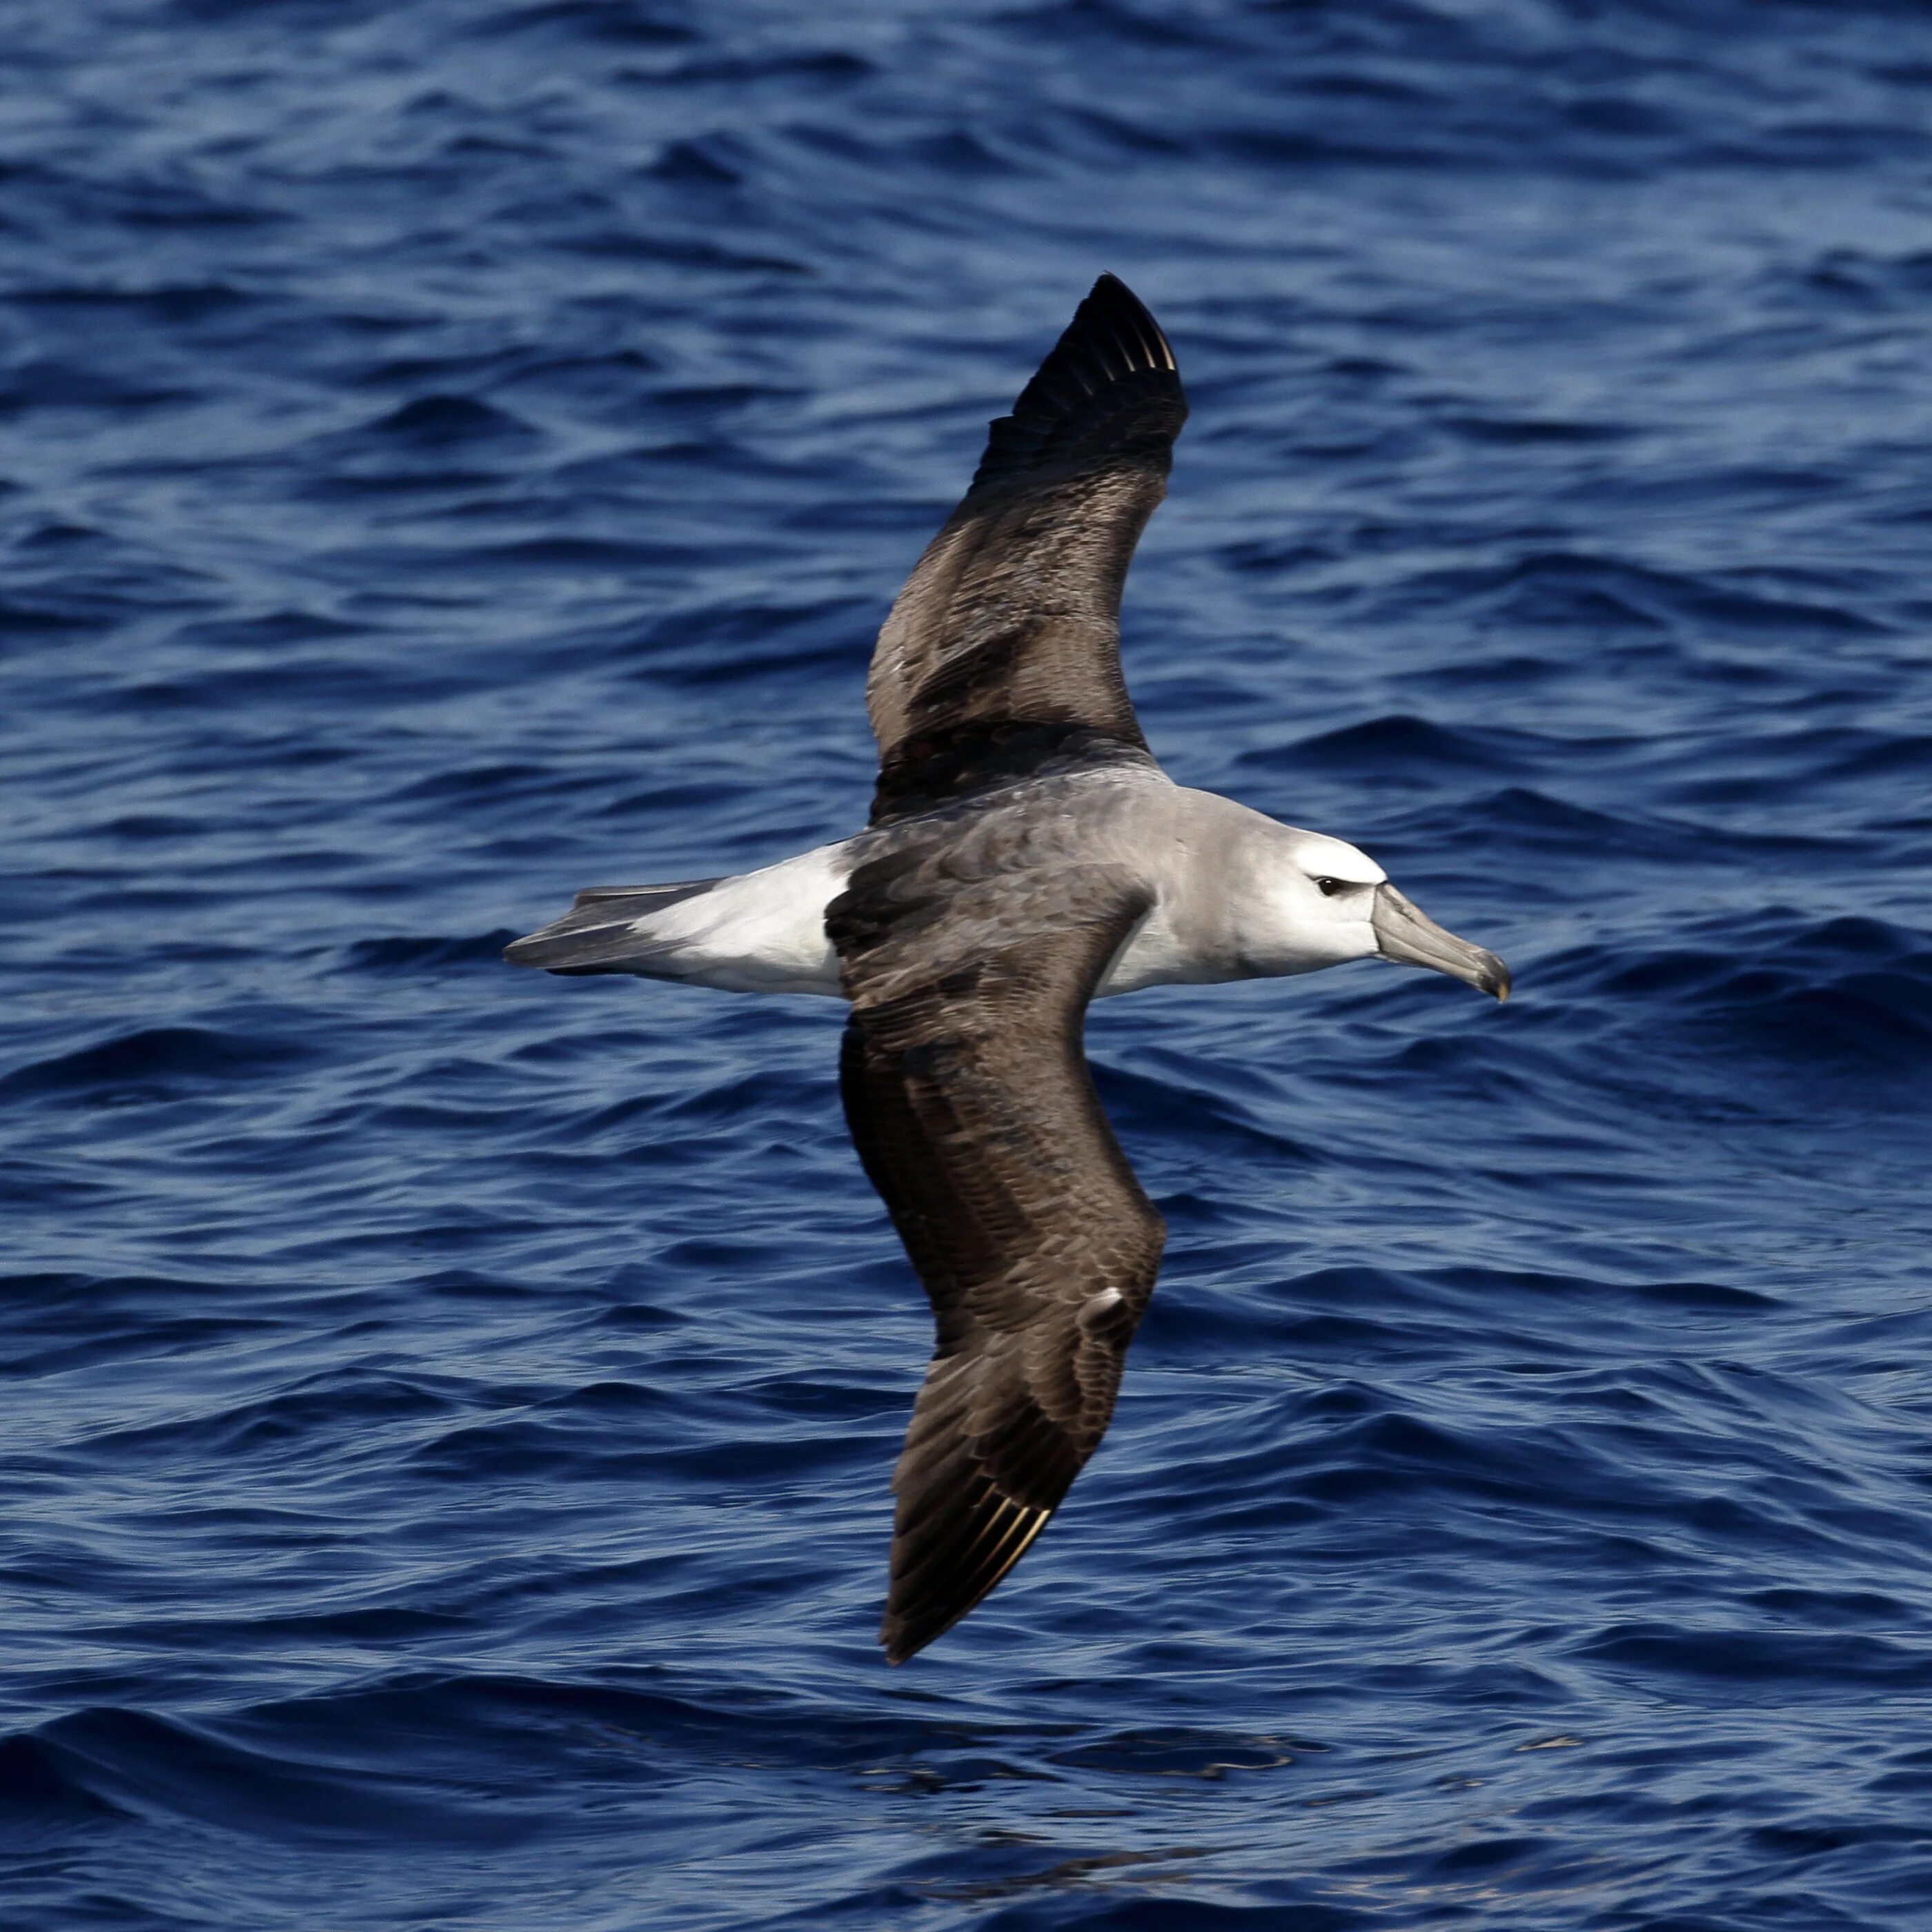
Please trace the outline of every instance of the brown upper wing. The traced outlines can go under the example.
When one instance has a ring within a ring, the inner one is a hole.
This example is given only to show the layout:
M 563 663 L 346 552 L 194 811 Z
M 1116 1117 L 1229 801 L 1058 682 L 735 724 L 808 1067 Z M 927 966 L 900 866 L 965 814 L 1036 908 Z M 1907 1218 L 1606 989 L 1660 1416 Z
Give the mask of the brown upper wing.
M 1127 1347 L 1151 1292 L 1165 1238 L 1164 1225 L 1136 1180 L 1102 1114 L 1082 1050 L 1082 1015 L 1091 992 L 1148 902 L 1106 868 L 1068 868 L 1051 879 L 922 893 L 916 860 L 903 856 L 861 867 L 828 917 L 853 1003 L 842 1058 L 842 1092 L 854 1139 L 933 1303 L 938 1338 L 893 1481 L 898 1502 L 882 1642 L 895 1664 L 929 1643 L 994 1588 L 1036 1537 L 1100 1441 L 1110 1418 Z
M 1118 611 L 1123 582 L 1142 529 L 1165 493 L 1172 446 L 1187 411 L 1172 351 L 1150 314 L 1118 278 L 1103 274 L 1008 416 L 996 420 L 972 486 L 917 564 L 880 632 L 867 686 L 868 706 L 882 758 L 877 818 L 926 806 L 982 782 L 988 758 L 1036 763 L 1070 731 L 1085 752 L 1095 739 L 1145 752 L 1118 663 Z

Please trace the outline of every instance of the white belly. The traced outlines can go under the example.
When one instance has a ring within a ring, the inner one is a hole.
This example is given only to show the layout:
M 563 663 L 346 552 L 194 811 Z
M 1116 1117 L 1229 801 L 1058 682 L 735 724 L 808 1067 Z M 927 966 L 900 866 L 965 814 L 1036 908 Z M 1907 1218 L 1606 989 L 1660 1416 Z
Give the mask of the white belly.
M 838 958 L 826 934 L 824 916 L 827 904 L 843 890 L 850 868 L 843 842 L 806 852 L 772 866 L 726 880 L 708 892 L 670 907 L 650 924 L 650 938 L 668 949 L 652 975 L 739 992 L 800 992 L 842 998 Z
M 845 841 L 814 849 L 770 867 L 728 879 L 708 892 L 672 907 L 650 922 L 650 938 L 668 947 L 650 969 L 650 975 L 736 992 L 802 993 L 843 998 L 838 958 L 824 929 L 826 908 L 844 889 L 851 866 Z M 1182 947 L 1162 908 L 1157 907 L 1134 929 L 1093 995 L 1104 998 L 1162 984 L 1196 982 L 1228 976 Z
M 1221 976 L 1183 947 L 1174 933 L 1164 906 L 1157 904 L 1132 932 L 1097 986 L 1093 998 L 1103 998 L 1160 985 L 1195 982 Z

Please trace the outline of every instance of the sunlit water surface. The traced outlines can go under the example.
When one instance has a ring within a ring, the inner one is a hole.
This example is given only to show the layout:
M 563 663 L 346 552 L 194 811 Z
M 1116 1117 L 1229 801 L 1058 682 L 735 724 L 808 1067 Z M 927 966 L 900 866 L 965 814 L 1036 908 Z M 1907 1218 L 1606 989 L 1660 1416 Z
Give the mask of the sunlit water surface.
M 0 1523 L 0 1917 L 10 1928 L 599 1932 L 766 1926 L 1826 1932 L 1932 1924 L 1931 924 L 1932 17 L 1916 6 L 1508 0 L 710 4 L 695 0 L 74 0 L 0 10 L 0 514 L 8 970 L 0 1061 L 8 1505 Z M 1109 1440 L 1035 1553 L 970 1622 L 901 1672 L 875 1650 L 894 1455 L 929 1340 L 925 1304 L 842 1132 L 833 1005 L 514 973 L 496 956 L 583 884 L 740 868 L 852 830 L 872 777 L 860 688 L 872 630 L 1002 408 L 1101 268 L 1135 284 L 1177 343 L 1195 415 L 1129 590 L 1126 659 L 1151 741 L 1174 776 L 1365 844 L 1435 916 L 1510 959 L 1515 1000 L 1364 964 L 1305 982 L 1138 995 L 1094 1016 L 1102 1095 L 1174 1237 Z

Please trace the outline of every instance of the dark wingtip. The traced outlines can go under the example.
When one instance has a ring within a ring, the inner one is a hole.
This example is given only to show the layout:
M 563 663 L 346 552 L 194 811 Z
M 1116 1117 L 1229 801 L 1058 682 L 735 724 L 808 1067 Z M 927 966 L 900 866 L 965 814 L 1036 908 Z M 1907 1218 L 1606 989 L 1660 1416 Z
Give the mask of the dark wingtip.
M 902 1666 L 941 1633 L 941 1627 L 929 1626 L 916 1634 L 907 1618 L 889 1607 L 882 1618 L 878 1640 L 884 1651 L 886 1664 L 895 1668 Z
M 1016 414 L 1024 412 L 1029 397 L 1042 390 L 1063 389 L 1072 382 L 1081 393 L 1090 394 L 1138 372 L 1178 374 L 1178 368 L 1171 345 L 1151 313 L 1120 278 L 1106 272 L 1099 277 L 1016 406 Z
M 1032 1508 L 1001 1496 L 992 1516 L 967 1526 L 970 1534 L 962 1549 L 952 1540 L 960 1526 L 943 1509 L 917 1537 L 902 1529 L 894 1538 L 891 1586 L 879 1635 L 890 1664 L 902 1664 L 946 1634 L 972 1611 L 1004 1580 L 1034 1544 L 1054 1514 L 1053 1508 Z M 989 1550 L 986 1540 L 990 1532 L 995 1538 Z
M 1172 349 L 1151 313 L 1118 277 L 1106 272 L 1099 276 L 1064 332 L 1015 402 L 1011 414 L 994 420 L 973 488 L 1023 472 L 1037 472 L 1090 459 L 1098 449 L 1119 455 L 1122 436 L 1144 445 L 1142 456 L 1165 469 L 1168 449 L 1188 413 Z M 1102 439 L 1096 446 L 1084 445 L 1089 434 Z
M 878 1636 L 887 1664 L 895 1669 L 905 1664 L 954 1626 L 972 1606 L 969 1605 L 950 1615 L 938 1618 L 929 1615 L 918 1621 L 888 1611 L 882 1621 Z
M 1096 279 L 1089 294 L 1077 310 L 1066 334 L 1103 328 L 1126 338 L 1140 358 L 1132 366 L 1176 371 L 1178 367 L 1171 346 L 1153 314 L 1123 280 L 1109 272 L 1103 272 Z

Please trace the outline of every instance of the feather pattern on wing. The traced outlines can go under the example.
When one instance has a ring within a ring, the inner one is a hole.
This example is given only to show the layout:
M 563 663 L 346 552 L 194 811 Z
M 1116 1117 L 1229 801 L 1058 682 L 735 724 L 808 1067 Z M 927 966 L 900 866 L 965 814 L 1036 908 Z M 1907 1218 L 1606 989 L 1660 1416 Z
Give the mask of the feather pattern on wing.
M 995 1587 L 1036 1536 L 1100 1440 L 1112 1412 L 1126 1348 L 1152 1289 L 1166 1232 L 1105 1120 L 1081 1047 L 1084 1009 L 1108 964 L 1148 908 L 1148 896 L 1126 873 L 1104 864 L 1044 863 L 1022 841 L 967 840 L 974 850 L 1008 851 L 1012 865 L 967 864 L 942 826 L 860 866 L 827 920 L 853 1005 L 842 1057 L 842 1093 L 854 1141 L 932 1302 L 938 1340 L 894 1480 L 897 1509 L 882 1641 L 896 1664 L 930 1642 Z
M 1165 493 L 1172 446 L 1187 410 L 1171 349 L 1152 316 L 1118 278 L 1103 274 L 1008 416 L 996 420 L 972 486 L 917 564 L 880 632 L 868 683 L 868 705 L 882 758 L 873 822 L 878 824 L 1058 760 L 1089 764 L 1146 753 L 1119 665 L 1118 614 L 1122 585 L 1142 527 Z

